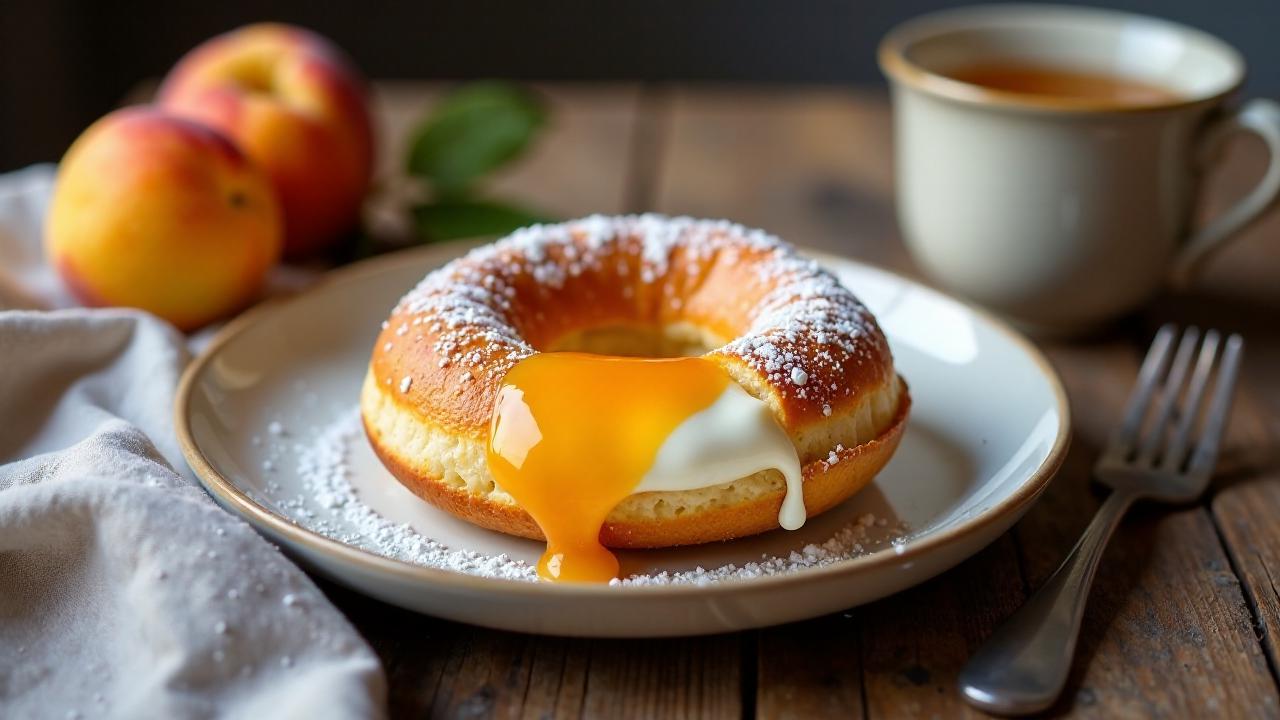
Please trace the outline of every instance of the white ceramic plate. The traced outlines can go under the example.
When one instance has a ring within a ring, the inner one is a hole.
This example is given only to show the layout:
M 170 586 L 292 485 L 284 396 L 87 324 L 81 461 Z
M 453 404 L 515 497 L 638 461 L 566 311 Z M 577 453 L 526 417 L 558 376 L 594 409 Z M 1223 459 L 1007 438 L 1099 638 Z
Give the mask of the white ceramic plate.
M 188 370 L 179 391 L 175 418 L 186 458 L 211 494 L 314 571 L 393 604 L 453 620 L 518 631 L 583 636 L 665 636 L 723 632 L 809 618 L 875 600 L 932 577 L 975 553 L 1012 525 L 1046 486 L 1066 452 L 1069 422 L 1066 398 L 1055 372 L 1029 342 L 1003 324 L 948 297 L 894 275 L 841 258 L 816 255 L 875 312 L 891 343 L 898 370 L 910 383 L 914 403 L 909 426 L 897 454 L 873 484 L 850 501 L 793 533 L 778 531 L 750 539 L 683 549 L 628 553 L 623 557 L 624 571 L 646 573 L 740 564 L 769 555 L 784 557 L 868 513 L 887 519 L 890 528 L 872 528 L 866 554 L 830 565 L 771 576 L 688 585 L 616 586 L 536 583 L 472 575 L 379 556 L 351 541 L 352 529 L 330 523 L 320 532 L 307 529 L 304 514 L 318 512 L 294 462 L 307 452 L 309 430 L 352 413 L 378 326 L 399 297 L 428 271 L 462 252 L 466 246 L 447 245 L 400 253 L 338 270 L 329 280 L 300 296 L 259 306 L 227 326 Z M 480 530 L 435 510 L 400 487 L 357 435 L 346 466 L 364 502 L 392 521 L 407 524 L 449 547 L 536 561 L 540 544 Z M 903 538 L 885 543 L 885 534 L 901 521 L 910 530 Z

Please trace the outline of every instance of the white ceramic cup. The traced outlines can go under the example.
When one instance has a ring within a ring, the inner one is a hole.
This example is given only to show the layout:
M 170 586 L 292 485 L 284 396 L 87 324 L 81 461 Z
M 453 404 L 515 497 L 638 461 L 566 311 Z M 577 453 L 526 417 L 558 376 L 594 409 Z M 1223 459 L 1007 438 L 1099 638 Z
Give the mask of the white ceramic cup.
M 1133 310 L 1167 282 L 1186 283 L 1204 258 L 1272 205 L 1280 192 L 1280 104 L 1256 98 L 1236 108 L 1226 103 L 1244 79 L 1244 60 L 1234 49 L 1210 35 L 1169 21 L 1079 6 L 974 6 L 920 17 L 894 29 L 881 44 L 878 60 L 891 81 L 894 110 L 898 217 L 907 245 L 923 270 L 944 285 L 1034 330 L 1075 332 Z M 1015 63 L 1118 76 L 1169 89 L 1177 98 L 1135 106 L 1094 99 L 1043 96 L 996 90 L 947 78 L 965 65 Z M 1266 142 L 1272 158 L 1264 176 L 1251 193 L 1203 228 L 1190 227 L 1202 170 L 1224 136 L 1239 129 L 1254 132 Z

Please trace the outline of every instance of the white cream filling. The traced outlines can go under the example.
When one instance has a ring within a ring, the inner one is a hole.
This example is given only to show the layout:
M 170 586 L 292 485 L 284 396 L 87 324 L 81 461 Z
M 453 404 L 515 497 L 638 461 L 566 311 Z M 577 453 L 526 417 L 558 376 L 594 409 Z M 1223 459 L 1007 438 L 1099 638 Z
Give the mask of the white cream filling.
M 666 439 L 658 451 L 654 463 L 633 492 L 691 490 L 724 484 L 766 469 L 778 469 L 786 480 L 786 494 L 779 513 L 779 526 L 789 530 L 799 529 L 806 521 L 806 511 L 803 500 L 801 464 L 794 446 L 765 403 L 751 396 L 737 383 L 731 382 L 712 405 L 686 419 Z

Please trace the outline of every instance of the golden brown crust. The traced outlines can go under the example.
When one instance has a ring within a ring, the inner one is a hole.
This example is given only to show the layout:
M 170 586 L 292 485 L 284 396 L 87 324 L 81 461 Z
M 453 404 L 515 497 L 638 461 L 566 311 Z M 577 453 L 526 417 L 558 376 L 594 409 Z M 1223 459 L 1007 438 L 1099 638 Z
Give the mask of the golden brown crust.
M 429 275 L 397 304 L 376 341 L 362 398 L 362 418 L 376 453 L 402 484 L 436 506 L 480 526 L 530 538 L 543 537 L 534 520 L 495 486 L 484 457 L 491 412 L 504 375 L 518 360 L 584 333 L 618 327 L 695 333 L 704 348 L 725 337 L 732 340 L 706 354 L 748 392 L 766 403 L 792 440 L 803 464 L 805 501 L 810 516 L 825 511 L 863 487 L 890 458 L 900 438 L 911 401 L 896 374 L 887 341 L 871 314 L 832 276 L 774 237 L 724 222 L 641 216 L 617 218 L 590 218 L 561 225 L 530 228 L 475 251 Z M 602 531 L 602 543 L 615 548 L 665 547 L 741 537 L 775 528 L 785 488 L 765 475 L 738 479 L 717 502 L 672 492 L 633 495 L 617 507 Z M 681 512 L 657 512 L 659 500 Z M 833 451 L 840 462 L 825 462 Z
M 707 354 L 746 387 L 766 388 L 780 424 L 790 433 L 857 408 L 869 394 L 888 385 L 895 376 L 887 340 L 867 310 L 831 276 L 775 238 L 728 223 L 645 217 L 599 219 L 604 229 L 586 224 L 593 219 L 540 229 L 536 242 L 521 235 L 479 249 L 430 275 L 395 308 L 374 345 L 370 366 L 374 377 L 406 407 L 450 431 L 479 441 L 486 435 L 492 407 L 505 372 L 520 359 L 574 332 L 608 326 L 666 326 L 681 322 L 734 342 Z M 656 262 L 652 226 L 684 228 L 667 239 Z M 792 367 L 803 368 L 804 384 L 793 383 Z
M 721 505 L 671 518 L 633 519 L 607 522 L 600 532 L 601 544 L 616 549 L 658 548 L 734 539 L 776 529 L 785 489 L 779 488 L 776 492 L 730 506 Z M 444 482 L 382 440 L 381 433 L 366 421 L 365 428 L 375 452 L 387 468 L 403 485 L 428 502 L 462 519 L 487 529 L 536 540 L 545 539 L 540 529 L 529 514 L 514 504 L 499 501 Z M 874 440 L 837 452 L 838 461 L 832 464 L 819 460 L 810 461 L 803 468 L 805 506 L 809 517 L 815 516 L 839 504 L 869 484 L 892 456 L 900 441 L 909 414 L 910 398 L 904 383 L 897 413 L 889 426 Z

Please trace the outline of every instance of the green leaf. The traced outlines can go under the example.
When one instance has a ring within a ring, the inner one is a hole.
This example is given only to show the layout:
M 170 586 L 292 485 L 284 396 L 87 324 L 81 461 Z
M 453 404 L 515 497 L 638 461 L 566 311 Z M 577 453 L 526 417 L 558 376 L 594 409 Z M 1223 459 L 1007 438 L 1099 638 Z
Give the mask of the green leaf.
M 524 226 L 553 220 L 534 211 L 491 201 L 475 200 L 455 201 L 444 201 L 416 206 L 413 211 L 419 235 L 428 241 L 438 241 L 485 236 L 504 235 Z
M 495 82 L 468 85 L 450 94 L 414 132 L 408 162 L 408 173 L 428 179 L 441 196 L 455 196 L 461 194 L 479 178 L 518 157 L 547 119 L 542 102 L 529 92 L 513 85 Z

